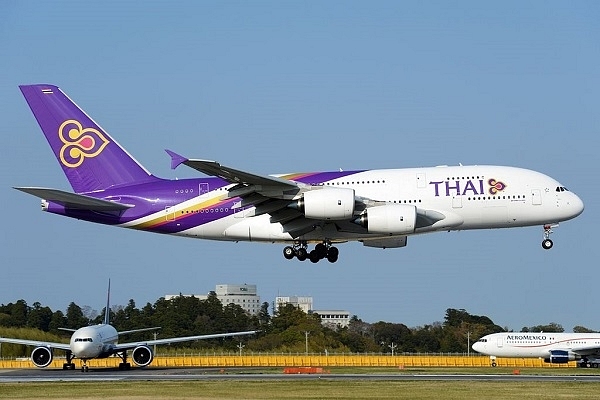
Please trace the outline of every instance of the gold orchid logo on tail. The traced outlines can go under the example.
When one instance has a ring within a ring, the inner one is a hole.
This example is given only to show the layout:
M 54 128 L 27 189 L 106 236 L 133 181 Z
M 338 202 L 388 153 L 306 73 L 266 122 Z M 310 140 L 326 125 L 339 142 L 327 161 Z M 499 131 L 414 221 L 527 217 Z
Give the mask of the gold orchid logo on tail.
M 105 136 L 96 129 L 92 128 L 83 128 L 80 122 L 73 120 L 66 120 L 60 125 L 58 133 L 60 139 L 63 143 L 60 153 L 60 159 L 63 164 L 70 168 L 75 168 L 81 165 L 86 158 L 92 158 L 99 155 L 109 143 Z

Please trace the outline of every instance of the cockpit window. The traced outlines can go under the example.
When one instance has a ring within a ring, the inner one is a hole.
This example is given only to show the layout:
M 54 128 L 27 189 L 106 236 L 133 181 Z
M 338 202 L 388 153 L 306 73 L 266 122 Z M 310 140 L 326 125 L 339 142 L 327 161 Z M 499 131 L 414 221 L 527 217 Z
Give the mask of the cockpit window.
M 556 192 L 562 192 L 567 191 L 569 190 L 565 187 L 556 187 Z
M 75 338 L 75 342 L 93 342 L 92 338 Z

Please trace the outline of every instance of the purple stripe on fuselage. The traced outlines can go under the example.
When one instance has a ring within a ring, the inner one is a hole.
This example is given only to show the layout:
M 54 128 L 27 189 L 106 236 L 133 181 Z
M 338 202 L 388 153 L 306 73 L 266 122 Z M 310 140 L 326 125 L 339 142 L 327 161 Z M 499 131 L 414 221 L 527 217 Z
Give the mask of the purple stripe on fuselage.
M 233 209 L 234 205 L 239 202 L 241 198 L 236 198 L 210 201 L 206 206 L 199 207 L 196 205 L 186 209 L 169 212 L 168 209 L 206 193 L 221 189 L 231 184 L 219 178 L 210 177 L 175 180 L 165 180 L 161 179 L 154 182 L 116 187 L 103 191 L 86 194 L 89 196 L 134 206 L 122 212 L 102 212 L 72 209 L 66 209 L 61 205 L 50 202 L 47 210 L 52 213 L 64 215 L 79 219 L 110 225 L 129 223 L 150 215 L 157 214 L 153 220 L 133 226 L 131 228 L 163 233 L 177 233 L 215 221 L 244 210 L 238 208 Z M 297 174 L 293 180 L 307 184 L 316 185 L 355 174 L 364 171 L 343 171 L 341 172 L 325 172 L 305 174 Z M 224 189 L 222 195 L 227 195 Z M 247 205 L 244 209 L 252 207 Z

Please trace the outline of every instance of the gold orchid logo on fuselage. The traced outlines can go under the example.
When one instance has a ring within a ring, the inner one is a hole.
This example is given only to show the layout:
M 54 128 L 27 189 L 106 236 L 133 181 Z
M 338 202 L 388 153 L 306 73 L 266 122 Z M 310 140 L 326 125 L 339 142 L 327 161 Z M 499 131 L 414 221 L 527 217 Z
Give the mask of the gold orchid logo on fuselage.
M 66 120 L 59 126 L 58 135 L 63 144 L 60 153 L 60 159 L 63 165 L 70 168 L 75 168 L 81 165 L 86 158 L 92 158 L 98 156 L 110 142 L 103 134 L 96 129 L 92 128 L 83 128 L 80 122 L 76 120 Z

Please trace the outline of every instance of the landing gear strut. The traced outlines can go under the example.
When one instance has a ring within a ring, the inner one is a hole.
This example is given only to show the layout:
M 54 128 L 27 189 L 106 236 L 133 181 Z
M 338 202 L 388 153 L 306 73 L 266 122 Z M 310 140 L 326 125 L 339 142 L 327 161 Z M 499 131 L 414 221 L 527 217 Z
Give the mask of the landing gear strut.
M 547 250 L 553 247 L 553 242 L 550 238 L 550 234 L 553 233 L 552 229 L 553 225 L 544 225 L 543 230 L 544 228 L 544 239 L 542 242 L 542 247 Z
M 130 370 L 131 368 L 131 366 L 129 362 L 127 362 L 127 353 L 128 352 L 124 351 L 121 353 L 117 353 L 117 355 L 121 358 L 123 362 L 119 363 L 119 370 Z
M 89 372 L 89 368 L 87 364 L 87 359 L 83 359 L 82 361 L 83 363 L 81 369 L 82 372 Z
M 338 260 L 339 254 L 339 250 L 326 241 L 322 243 L 318 243 L 312 251 L 308 252 L 306 242 L 300 242 L 292 246 L 286 246 L 283 251 L 284 257 L 287 259 L 293 259 L 295 256 L 299 261 L 303 261 L 308 258 L 311 262 L 316 263 L 321 260 L 326 258 L 329 262 L 334 263 Z
M 66 361 L 67 362 L 63 363 L 63 370 L 74 370 L 75 368 L 75 364 L 72 362 L 73 358 L 71 351 L 67 351 L 66 354 Z

